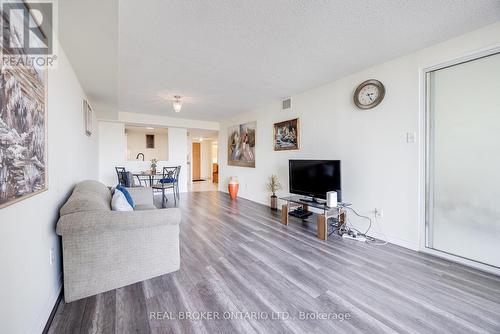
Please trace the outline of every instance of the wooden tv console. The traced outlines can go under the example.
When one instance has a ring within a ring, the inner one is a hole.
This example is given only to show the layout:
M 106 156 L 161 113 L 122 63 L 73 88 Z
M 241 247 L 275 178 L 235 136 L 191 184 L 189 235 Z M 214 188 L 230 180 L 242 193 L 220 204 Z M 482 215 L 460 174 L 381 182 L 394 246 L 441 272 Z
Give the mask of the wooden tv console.
M 303 210 L 308 211 L 310 206 L 323 211 L 322 213 L 316 213 L 317 229 L 317 238 L 323 240 L 327 240 L 328 236 L 328 226 L 327 222 L 329 218 L 333 217 L 338 219 L 339 223 L 339 230 L 343 229 L 345 224 L 345 210 L 342 206 L 330 208 L 324 204 L 316 203 L 309 203 L 304 202 L 302 197 L 297 196 L 288 196 L 290 197 L 279 198 L 287 203 L 282 205 L 281 220 L 282 225 L 288 225 L 289 219 L 289 210 L 293 208 L 302 207 Z

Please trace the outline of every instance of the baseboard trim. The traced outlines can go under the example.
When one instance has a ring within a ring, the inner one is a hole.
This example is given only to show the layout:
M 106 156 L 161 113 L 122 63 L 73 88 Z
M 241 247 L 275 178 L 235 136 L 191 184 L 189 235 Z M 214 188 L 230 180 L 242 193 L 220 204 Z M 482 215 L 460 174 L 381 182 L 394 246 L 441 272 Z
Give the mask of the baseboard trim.
M 63 294 L 63 289 L 62 272 L 60 272 L 56 283 L 53 288 L 52 292 L 46 302 L 42 309 L 38 313 L 39 315 L 37 320 L 30 329 L 30 333 L 45 333 L 49 329 L 53 319 L 58 306 L 60 304 Z
M 371 231 L 367 234 L 370 235 L 370 236 L 380 240 L 386 241 L 391 244 L 392 244 L 418 252 L 420 251 L 419 247 L 417 243 L 413 242 L 403 239 L 389 235 L 385 235 L 375 231 Z
M 51 325 L 58 308 L 59 305 L 62 300 L 63 294 L 63 292 L 62 287 L 59 291 L 59 293 L 55 303 L 52 309 L 48 319 L 42 332 L 42 334 L 47 334 Z

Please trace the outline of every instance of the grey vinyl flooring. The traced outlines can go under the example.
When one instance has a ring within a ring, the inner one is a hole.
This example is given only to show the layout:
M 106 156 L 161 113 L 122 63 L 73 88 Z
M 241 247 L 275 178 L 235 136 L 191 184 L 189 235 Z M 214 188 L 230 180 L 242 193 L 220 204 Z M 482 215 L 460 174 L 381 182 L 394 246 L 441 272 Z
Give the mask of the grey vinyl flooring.
M 308 223 L 292 218 L 289 226 L 280 225 L 280 212 L 272 212 L 265 206 L 241 199 L 232 202 L 226 194 L 215 192 L 181 193 L 180 207 L 183 213 L 180 238 L 181 250 L 181 270 L 175 272 L 67 304 L 61 301 L 48 333 L 455 333 L 500 333 L 500 277 L 485 273 L 434 257 L 392 245 L 378 246 L 332 237 L 326 242 L 315 239 L 315 219 Z

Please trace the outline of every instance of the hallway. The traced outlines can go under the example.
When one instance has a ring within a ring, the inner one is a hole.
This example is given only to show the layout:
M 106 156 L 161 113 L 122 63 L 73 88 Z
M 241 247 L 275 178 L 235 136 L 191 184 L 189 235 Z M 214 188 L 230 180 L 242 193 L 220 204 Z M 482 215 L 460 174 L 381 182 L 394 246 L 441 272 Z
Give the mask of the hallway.
M 206 181 L 201 181 L 193 182 L 190 184 L 188 184 L 188 192 L 197 192 L 214 191 L 218 191 L 218 183 L 214 183 L 210 180 L 204 180 Z

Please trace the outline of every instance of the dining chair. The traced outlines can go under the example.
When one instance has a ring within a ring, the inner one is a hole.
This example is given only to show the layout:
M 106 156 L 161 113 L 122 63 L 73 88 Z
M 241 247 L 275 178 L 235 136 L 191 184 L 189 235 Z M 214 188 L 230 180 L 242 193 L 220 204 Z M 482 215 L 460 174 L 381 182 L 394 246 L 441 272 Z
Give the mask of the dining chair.
M 174 178 L 175 180 L 175 186 L 177 194 L 177 199 L 180 200 L 179 185 L 179 178 L 180 174 L 181 166 L 177 166 L 176 169 L 177 167 Z
M 168 199 L 165 194 L 165 190 L 171 189 L 173 190 L 174 202 L 177 206 L 177 200 L 180 199 L 178 183 L 180 171 L 181 166 L 176 166 L 174 167 L 163 167 L 162 177 L 157 183 L 153 184 L 153 190 L 162 190 L 162 203 L 169 200 Z
M 118 184 L 122 186 L 127 187 L 129 186 L 128 183 L 127 173 L 125 167 L 115 167 L 115 170 L 117 174 Z
M 150 178 L 148 177 L 144 177 L 144 175 L 136 173 L 134 174 L 133 174 L 137 180 L 138 186 L 143 187 L 147 187 L 151 186 Z
M 133 174 L 128 171 L 126 171 L 125 167 L 115 167 L 115 168 L 117 175 L 118 180 L 118 184 L 121 185 L 125 187 L 132 187 L 141 186 L 142 188 L 142 183 L 140 178 L 136 175 L 137 181 L 138 179 L 138 186 L 133 180 Z

